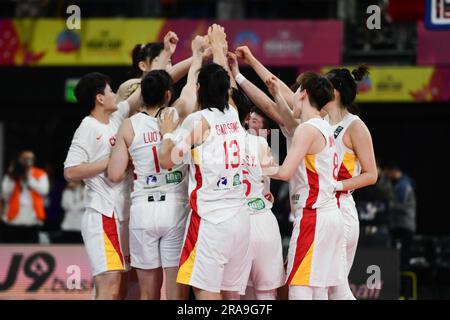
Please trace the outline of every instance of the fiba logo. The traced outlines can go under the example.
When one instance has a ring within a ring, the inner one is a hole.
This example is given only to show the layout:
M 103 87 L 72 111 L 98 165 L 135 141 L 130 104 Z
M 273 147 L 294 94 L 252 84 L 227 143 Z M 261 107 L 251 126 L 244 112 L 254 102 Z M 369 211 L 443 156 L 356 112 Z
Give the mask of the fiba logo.
M 227 179 L 226 177 L 222 177 L 218 180 L 217 185 L 218 188 L 223 188 L 227 186 Z
M 81 29 L 81 10 L 79 6 L 75 5 L 71 5 L 67 7 L 66 12 L 68 14 L 72 14 L 67 18 L 66 23 L 67 29 L 72 30 L 76 29 L 79 30 Z

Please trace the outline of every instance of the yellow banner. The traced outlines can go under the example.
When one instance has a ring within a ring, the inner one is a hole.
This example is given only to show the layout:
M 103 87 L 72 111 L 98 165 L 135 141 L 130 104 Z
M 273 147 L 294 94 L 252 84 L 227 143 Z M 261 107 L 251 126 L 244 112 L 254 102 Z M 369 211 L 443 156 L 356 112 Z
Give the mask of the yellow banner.
M 360 102 L 402 102 L 425 101 L 433 101 L 432 90 L 426 90 L 430 85 L 434 70 L 434 67 L 387 67 L 377 66 L 369 68 L 369 76 L 358 83 L 358 94 L 356 100 Z M 325 73 L 336 67 L 323 67 L 320 72 Z M 350 70 L 355 68 L 351 66 L 346 66 Z
M 11 42 L 19 45 L 10 47 L 14 65 L 131 65 L 131 50 L 136 44 L 156 41 L 165 19 L 81 19 L 81 30 L 67 30 L 65 19 L 13 19 L 8 29 L 14 38 Z

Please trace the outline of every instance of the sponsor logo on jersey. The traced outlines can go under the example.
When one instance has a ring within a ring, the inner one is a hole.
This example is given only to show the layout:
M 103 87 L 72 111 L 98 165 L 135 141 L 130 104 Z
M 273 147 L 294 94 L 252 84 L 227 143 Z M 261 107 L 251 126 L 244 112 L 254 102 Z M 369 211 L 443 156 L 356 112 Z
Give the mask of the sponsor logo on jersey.
M 148 175 L 146 181 L 147 181 L 147 185 L 154 185 L 156 184 L 158 180 L 156 176 L 154 175 Z
M 109 142 L 111 146 L 115 146 L 116 141 L 116 137 L 115 136 L 111 136 L 113 137 L 110 137 Z
M 218 180 L 217 185 L 217 187 L 220 188 L 224 188 L 226 187 L 228 182 L 226 177 L 222 177 Z
M 239 174 L 235 174 L 233 178 L 233 186 L 236 186 L 241 184 L 242 183 L 240 179 L 240 175 Z
M 182 173 L 179 171 L 172 171 L 174 172 L 170 172 L 165 175 L 166 181 L 167 184 L 171 184 L 173 183 L 177 184 L 181 182 L 182 180 Z
M 264 201 L 260 198 L 255 198 L 257 199 L 252 199 L 247 203 L 248 205 L 251 209 L 259 211 L 264 209 L 265 207 L 265 205 Z
M 334 138 L 336 139 L 344 128 L 342 126 L 339 126 L 335 129 L 334 134 Z

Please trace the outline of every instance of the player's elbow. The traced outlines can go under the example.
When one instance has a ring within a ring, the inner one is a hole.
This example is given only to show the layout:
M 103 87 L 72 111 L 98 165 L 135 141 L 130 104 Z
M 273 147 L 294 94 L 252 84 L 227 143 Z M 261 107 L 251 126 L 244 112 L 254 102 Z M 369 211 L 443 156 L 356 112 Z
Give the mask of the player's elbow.
M 75 177 L 75 173 L 73 169 L 74 168 L 65 168 L 64 171 L 64 177 L 67 182 L 75 182 L 78 180 Z
M 376 184 L 376 183 L 378 179 L 378 172 L 376 171 L 370 174 L 369 175 L 369 180 L 368 178 L 369 185 L 371 185 Z
M 115 170 L 111 170 L 109 169 L 107 170 L 107 174 L 108 180 L 109 180 L 113 183 L 118 183 L 122 181 L 124 177 L 124 174 L 119 172 Z
M 279 180 L 286 181 L 288 181 L 290 177 L 288 174 L 284 173 L 280 174 L 279 175 Z
M 273 178 L 278 180 L 287 181 L 291 178 L 290 177 L 289 173 L 283 170 L 278 170 L 278 172 L 272 175 L 272 179 Z

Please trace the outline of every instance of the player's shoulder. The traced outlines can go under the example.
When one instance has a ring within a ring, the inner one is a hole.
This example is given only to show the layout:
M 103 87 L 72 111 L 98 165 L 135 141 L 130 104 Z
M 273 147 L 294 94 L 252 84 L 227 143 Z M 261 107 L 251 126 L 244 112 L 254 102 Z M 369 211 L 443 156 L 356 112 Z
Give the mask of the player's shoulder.
M 122 83 L 119 87 L 120 88 L 127 88 L 134 85 L 139 84 L 141 83 L 141 79 L 139 78 L 132 78 L 130 79 L 129 79 Z
M 362 133 L 367 132 L 369 131 L 367 126 L 362 119 L 361 119 L 357 116 L 355 116 L 354 120 L 350 123 L 347 130 L 350 134 L 355 133 Z
M 204 115 L 204 110 L 200 110 L 192 113 L 187 116 L 184 121 L 188 122 L 189 121 L 199 121 L 203 118 L 205 118 Z
M 80 123 L 80 124 L 75 133 L 75 135 L 84 135 L 88 134 L 93 131 L 100 127 L 100 123 L 90 116 L 85 116 L 87 117 L 84 117 Z
M 86 116 L 81 122 L 79 126 L 76 130 L 74 134 L 73 139 L 79 141 L 83 143 L 88 143 L 94 136 L 96 137 L 102 133 L 104 129 L 104 125 L 99 122 L 94 118 L 90 116 Z

